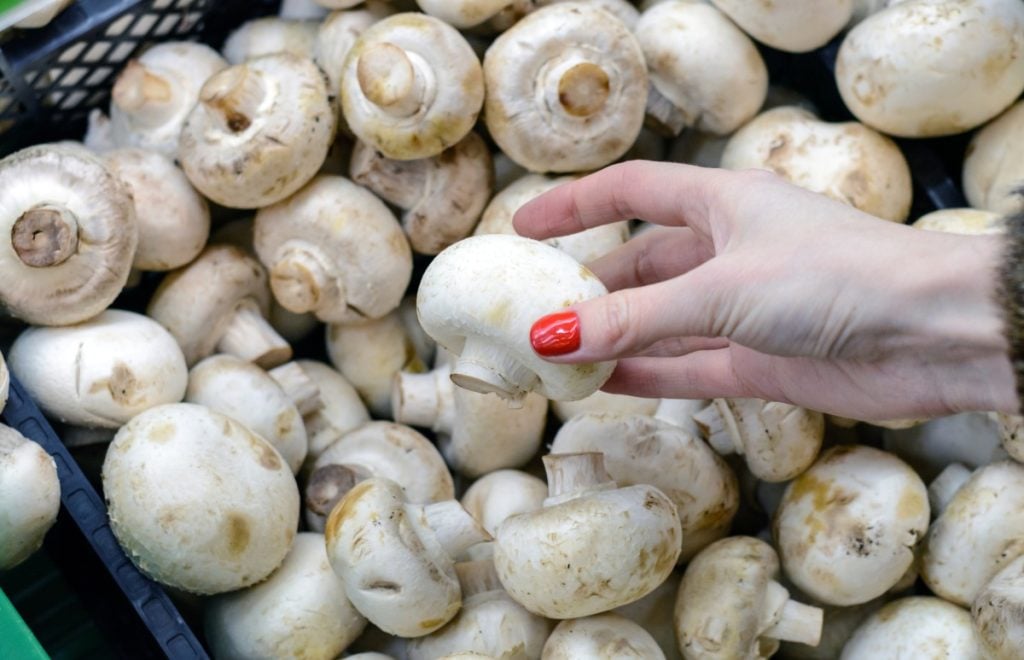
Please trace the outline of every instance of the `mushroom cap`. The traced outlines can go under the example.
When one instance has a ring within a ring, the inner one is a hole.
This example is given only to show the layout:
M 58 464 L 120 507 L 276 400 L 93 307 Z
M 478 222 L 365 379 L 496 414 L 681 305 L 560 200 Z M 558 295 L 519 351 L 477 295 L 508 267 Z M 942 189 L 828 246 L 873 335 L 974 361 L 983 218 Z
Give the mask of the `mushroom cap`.
M 1024 45 L 1024 5 L 1016 0 L 912 0 L 896 3 L 863 21 L 846 35 L 837 57 L 835 72 L 839 90 L 847 107 L 860 121 L 881 131 L 903 137 L 930 137 L 964 132 L 991 119 L 1008 107 L 1024 90 L 1024 57 L 1019 56 Z
M 275 297 L 284 307 L 294 312 L 313 311 L 320 320 L 330 323 L 349 323 L 384 317 L 399 305 L 411 278 L 412 260 L 410 248 L 395 217 L 386 206 L 369 191 L 343 177 L 319 175 L 295 195 L 277 204 L 261 209 L 256 215 L 254 227 L 254 245 L 261 262 L 267 267 Z
M 546 660 L 573 660 L 579 658 L 598 660 L 615 660 L 631 658 L 638 660 L 664 660 L 665 656 L 653 637 L 638 624 L 616 613 L 606 612 L 582 618 L 563 621 L 557 625 L 544 645 L 543 656 Z
M 780 50 L 797 53 L 810 51 L 824 45 L 842 30 L 851 18 L 854 0 L 787 0 L 783 2 L 751 2 L 747 0 L 710 0 L 714 5 L 732 19 L 747 33 L 762 43 Z
M 218 658 L 241 657 L 335 658 L 361 634 L 367 621 L 348 601 L 342 581 L 333 571 L 328 560 L 324 538 L 320 533 L 298 533 L 282 565 L 263 582 L 244 590 L 215 596 L 204 607 L 205 629 L 213 654 Z
M 93 427 L 116 429 L 146 410 L 158 405 L 182 401 L 188 381 L 188 372 L 182 352 L 175 340 L 160 324 L 143 315 L 127 311 L 110 309 L 89 320 L 73 326 L 27 328 L 14 342 L 8 356 L 11 365 L 32 397 L 48 415 L 65 423 Z
M 480 524 L 490 535 L 496 535 L 499 527 L 507 518 L 518 514 L 536 511 L 542 508 L 548 492 L 547 484 L 542 480 L 529 474 L 516 470 L 504 469 L 491 472 L 477 479 L 466 491 L 461 500 L 462 505 Z
M 138 236 L 131 195 L 118 178 L 84 148 L 49 145 L 37 145 L 14 153 L 0 161 L 0 187 L 4 192 L 0 204 L 0 236 L 7 237 L 0 246 L 0 306 L 13 316 L 35 325 L 65 325 L 80 322 L 95 316 L 108 307 L 121 291 L 129 275 Z
M 972 613 L 975 629 L 984 649 L 993 660 L 1014 660 L 1024 646 L 1024 554 L 1002 568 L 977 595 L 972 606 Z
M 55 461 L 42 447 L 25 437 L 13 428 L 0 424 L 0 572 L 12 568 L 26 559 L 40 547 L 47 532 L 56 521 L 60 505 L 60 488 Z
M 451 376 L 457 385 L 478 391 L 499 391 L 488 384 L 477 385 L 459 376 L 461 363 L 470 360 L 486 360 L 493 356 L 498 365 L 494 371 L 501 379 L 518 378 L 508 372 L 514 369 L 520 381 L 510 382 L 505 396 L 521 398 L 529 389 L 553 400 L 579 400 L 595 392 L 610 377 L 615 362 L 587 364 L 555 364 L 542 359 L 531 349 L 529 327 L 540 317 L 579 302 L 606 294 L 605 286 L 586 268 L 558 249 L 518 236 L 492 235 L 470 237 L 448 248 L 433 260 L 421 280 L 417 300 L 418 317 L 423 328 L 442 347 L 461 358 Z M 532 292 L 530 296 L 520 295 L 525 286 Z
M 767 169 L 806 189 L 823 194 L 883 219 L 902 222 L 909 212 L 912 194 L 912 185 L 909 168 L 901 152 L 892 140 L 857 122 L 831 123 L 823 122 L 809 111 L 791 106 L 783 106 L 760 114 L 737 131 L 729 141 L 722 155 L 721 167 L 736 170 L 754 168 Z
M 628 0 L 583 0 L 585 4 L 588 4 L 599 8 L 611 14 L 617 18 L 632 31 L 635 31 L 636 27 L 641 15 L 640 11 L 633 3 Z M 537 6 L 541 7 L 564 2 L 577 2 L 581 0 L 533 0 Z
M 660 399 L 655 399 L 608 393 L 600 390 L 580 401 L 564 402 L 553 402 L 551 407 L 556 417 L 563 423 L 578 415 L 585 414 L 600 414 L 626 416 L 635 415 L 653 416 L 659 405 Z
M 402 13 L 384 18 L 362 33 L 350 50 L 345 63 L 340 86 L 344 116 L 353 133 L 389 158 L 403 160 L 433 157 L 462 140 L 473 128 L 484 101 L 484 80 L 480 62 L 465 38 L 454 28 L 439 19 L 424 14 Z M 388 106 L 379 105 L 372 101 L 374 97 Z M 402 101 L 411 108 L 401 108 Z
M 242 24 L 227 37 L 222 49 L 224 58 L 233 66 L 249 60 L 272 54 L 287 53 L 300 57 L 312 59 L 314 55 L 317 33 L 321 23 L 311 20 L 292 20 L 273 16 L 253 19 Z
M 972 207 L 1008 215 L 1022 209 L 1022 201 L 1018 193 L 1021 182 L 1024 178 L 1024 164 L 1016 157 L 1024 148 L 1024 100 L 1013 105 L 997 118 L 979 130 L 967 147 L 963 168 L 963 185 L 965 196 Z
M 262 581 L 280 565 L 290 549 L 298 526 L 299 494 L 294 478 L 280 455 L 270 444 L 231 418 L 195 404 L 168 404 L 145 411 L 119 430 L 108 450 L 102 469 L 103 489 L 107 500 L 112 530 L 129 557 L 142 571 L 163 584 L 196 594 L 212 594 L 239 589 Z
M 797 588 L 822 603 L 844 605 L 864 603 L 884 593 L 899 582 L 913 562 L 915 547 L 927 530 L 930 509 L 925 485 L 912 469 L 893 455 L 867 446 L 837 446 L 823 453 L 812 467 L 790 483 L 776 512 L 773 524 L 773 535 L 787 575 Z
M 138 234 L 138 243 L 133 262 L 133 268 L 146 271 L 167 271 L 187 264 L 201 252 L 209 236 L 210 216 L 207 203 L 191 185 L 183 172 L 168 158 L 156 152 L 133 148 L 110 151 L 103 155 L 105 164 L 127 187 L 133 198 Z
M 332 12 L 319 26 L 314 44 L 315 62 L 327 76 L 330 95 L 334 97 L 340 112 L 340 86 L 346 57 L 359 36 L 374 23 L 391 13 L 392 7 L 386 4 L 377 4 L 358 9 Z
M 996 419 L 999 430 L 1001 442 L 1004 449 L 1010 456 L 1019 462 L 1024 463 L 1024 417 L 1013 415 L 997 414 Z M 0 404 L 0 410 L 2 410 L 2 404 Z
M 767 69 L 755 45 L 733 22 L 714 6 L 690 0 L 676 0 L 657 4 L 643 13 L 635 29 L 637 40 L 641 45 L 648 66 L 651 83 L 658 92 L 672 103 L 682 115 L 686 127 L 721 135 L 731 133 L 756 115 L 764 102 L 768 86 Z
M 888 603 L 863 622 L 843 648 L 841 660 L 874 660 L 878 658 L 917 657 L 980 659 L 984 657 L 979 639 L 973 627 L 970 615 L 964 610 L 939 598 L 924 596 L 914 596 Z
M 327 448 L 343 435 L 370 421 L 370 416 L 357 391 L 339 372 L 327 365 L 313 360 L 297 360 L 296 362 L 319 389 L 323 407 L 303 417 L 308 439 L 308 450 L 306 462 L 310 466 Z
M 970 235 L 999 235 L 1005 232 L 1001 216 L 995 212 L 970 208 L 948 208 L 934 211 L 926 214 L 917 219 L 911 226 L 924 230 Z
M 460 29 L 474 27 L 482 24 L 497 16 L 514 5 L 516 0 L 416 0 L 417 5 L 424 13 L 437 18 L 454 27 Z

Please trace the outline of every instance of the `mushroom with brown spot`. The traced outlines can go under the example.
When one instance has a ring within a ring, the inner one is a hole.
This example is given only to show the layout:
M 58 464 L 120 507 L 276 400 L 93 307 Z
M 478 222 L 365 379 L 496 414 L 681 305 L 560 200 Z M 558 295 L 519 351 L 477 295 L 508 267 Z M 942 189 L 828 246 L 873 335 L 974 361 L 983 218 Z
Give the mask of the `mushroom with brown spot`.
M 13 428 L 0 424 L 0 571 L 8 570 L 24 561 L 42 545 L 45 535 L 56 521 L 60 505 L 60 485 L 54 460 L 43 448 Z

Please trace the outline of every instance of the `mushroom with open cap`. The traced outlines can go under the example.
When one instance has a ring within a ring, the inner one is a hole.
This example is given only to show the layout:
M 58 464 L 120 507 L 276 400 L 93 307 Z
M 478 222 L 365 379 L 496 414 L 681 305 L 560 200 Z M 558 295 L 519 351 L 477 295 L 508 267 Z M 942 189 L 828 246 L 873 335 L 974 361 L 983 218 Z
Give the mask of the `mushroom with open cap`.
M 462 603 L 462 595 L 453 560 L 471 546 L 491 538 L 455 500 L 448 500 L 424 505 L 409 503 L 400 485 L 386 478 L 370 478 L 356 485 L 333 509 L 326 525 L 326 543 L 331 565 L 344 582 L 349 599 L 364 616 L 385 632 L 406 637 L 419 637 L 436 631 L 454 618 Z
M 585 398 L 577 401 L 567 401 L 553 402 L 551 408 L 558 420 L 563 423 L 578 415 L 585 414 L 600 414 L 625 416 L 634 415 L 642 415 L 653 416 L 658 408 L 660 400 L 619 394 L 612 394 L 600 390 Z
M 181 349 L 167 330 L 151 319 L 133 312 L 109 309 L 92 319 L 72 326 L 27 328 L 15 341 L 8 355 L 11 366 L 33 398 L 48 415 L 63 422 L 82 426 L 116 429 L 137 415 L 154 406 L 181 401 L 186 389 L 188 372 Z
M 491 472 L 477 479 L 466 491 L 461 500 L 463 507 L 493 536 L 504 521 L 513 515 L 536 511 L 542 508 L 548 493 L 548 486 L 543 480 L 521 471 L 505 469 Z
M 965 196 L 972 207 L 1002 214 L 1011 214 L 1024 208 L 1019 192 L 1024 175 L 1024 164 L 1015 156 L 1024 150 L 1024 100 L 1013 105 L 1001 115 L 976 133 L 966 150 L 963 166 L 962 180 Z
M 924 536 L 929 520 L 928 490 L 915 472 L 895 456 L 868 446 L 839 445 L 823 453 L 812 467 L 790 482 L 773 519 L 773 534 L 787 577 L 804 593 L 822 603 L 837 605 L 852 605 L 866 602 L 883 594 L 899 582 L 914 562 L 915 547 Z
M 316 36 L 320 23 L 313 20 L 294 20 L 277 17 L 261 17 L 244 22 L 228 36 L 222 49 L 223 57 L 232 65 L 241 64 L 248 60 L 272 54 L 287 53 L 300 57 L 310 59 L 314 57 Z
M 24 561 L 41 546 L 46 534 L 56 521 L 60 505 L 60 488 L 55 461 L 43 448 L 13 428 L 0 424 L 0 571 L 10 569 Z
M 129 557 L 145 573 L 161 583 L 195 594 L 213 594 L 240 589 L 262 581 L 280 565 L 291 547 L 298 526 L 299 494 L 294 478 L 278 452 L 270 444 L 233 419 L 199 405 L 184 403 L 159 406 L 142 413 L 120 429 L 108 449 L 102 471 L 103 490 L 107 500 L 112 530 Z
M 83 148 L 57 145 L 37 145 L 14 153 L 0 160 L 0 187 L 4 192 L 0 204 L 0 234 L 4 239 L 0 255 L 0 306 L 13 316 L 35 325 L 63 325 L 76 323 L 96 316 L 113 302 L 127 281 L 137 244 L 138 234 L 131 195 L 122 182 L 98 159 Z
M 192 184 L 207 197 L 223 206 L 247 209 L 264 207 L 282 200 L 299 190 L 316 174 L 324 161 L 335 136 L 336 120 L 323 75 L 312 60 L 285 53 L 262 56 L 224 69 L 207 80 L 181 131 L 178 154 L 182 167 Z
M 313 360 L 296 360 L 293 364 L 300 368 L 304 374 L 316 387 L 320 394 L 321 407 L 303 414 L 303 422 L 306 430 L 308 442 L 308 450 L 305 464 L 311 468 L 313 463 L 330 445 L 349 432 L 370 421 L 370 416 L 357 391 L 339 372 L 327 365 Z
M 641 48 L 631 31 L 618 18 L 594 5 L 579 3 L 558 3 L 534 11 L 496 39 L 484 57 L 484 73 L 487 89 L 484 120 L 493 139 L 510 158 L 532 172 L 576 172 L 600 168 L 620 158 L 634 143 L 643 126 L 648 88 L 647 68 Z
M 985 235 L 1002 234 L 1005 230 L 1001 216 L 995 212 L 970 208 L 947 208 L 934 211 L 921 216 L 912 224 L 915 228 L 926 230 L 968 235 Z
M 217 659 L 238 658 L 291 658 L 309 660 L 333 660 L 363 632 L 366 621 L 347 599 L 343 583 L 333 571 L 328 560 L 324 538 L 320 533 L 299 533 L 282 565 L 265 581 L 246 589 L 213 597 L 204 607 L 205 632 L 213 654 Z
M 682 534 L 675 504 L 657 488 L 645 484 L 619 488 L 605 470 L 601 453 L 547 455 L 543 459 L 548 478 L 549 496 L 543 509 L 510 517 L 498 528 L 494 558 L 501 582 L 512 597 L 530 611 L 554 619 L 577 618 L 607 611 L 644 597 L 667 578 L 680 556 Z
M 490 235 L 467 238 L 446 249 L 431 262 L 421 280 L 417 298 L 417 310 L 422 327 L 439 345 L 457 356 L 451 377 L 457 386 L 481 393 L 494 392 L 507 399 L 520 401 L 532 390 L 552 400 L 579 400 L 598 390 L 609 379 L 615 363 L 557 364 L 541 359 L 530 345 L 530 327 L 539 318 L 554 311 L 607 293 L 607 289 L 594 274 L 562 251 L 539 242 L 516 236 Z M 523 287 L 529 287 L 530 296 L 522 296 Z
M 822 609 L 793 601 L 787 589 L 776 580 L 780 569 L 778 557 L 770 545 L 754 537 L 737 536 L 720 540 L 708 546 L 690 562 L 682 579 L 675 607 L 675 624 L 681 652 L 687 660 L 701 660 L 743 658 L 767 658 L 777 652 L 780 640 L 795 641 L 814 646 L 819 642 L 822 626 Z
M 981 660 L 985 658 L 969 614 L 961 608 L 935 597 L 915 596 L 888 603 L 863 622 L 843 648 L 840 660 L 879 660 L 905 658 L 918 658 L 924 660 L 942 660 L 948 658 L 968 660 Z
M 562 621 L 554 629 L 544 645 L 542 657 L 546 660 L 574 660 L 578 658 L 586 658 L 594 660 L 664 660 L 665 656 L 653 637 L 638 624 L 616 613 L 605 612 L 585 617 Z
M 974 626 L 984 650 L 992 660 L 1016 660 L 1024 646 L 1024 555 L 1021 555 L 1001 569 L 976 596 L 971 609 Z
M 287 361 L 292 353 L 290 345 L 270 326 L 265 317 L 269 307 L 270 297 L 266 273 L 260 264 L 242 249 L 231 245 L 210 245 L 190 264 L 167 275 L 152 296 L 146 313 L 166 328 L 177 341 L 189 366 L 215 352 L 231 354 L 266 368 L 277 366 Z
M 847 25 L 852 15 L 854 0 L 787 0 L 783 2 L 752 2 L 748 0 L 710 0 L 714 5 L 727 15 L 756 40 L 779 50 L 797 53 L 808 52 L 826 44 Z

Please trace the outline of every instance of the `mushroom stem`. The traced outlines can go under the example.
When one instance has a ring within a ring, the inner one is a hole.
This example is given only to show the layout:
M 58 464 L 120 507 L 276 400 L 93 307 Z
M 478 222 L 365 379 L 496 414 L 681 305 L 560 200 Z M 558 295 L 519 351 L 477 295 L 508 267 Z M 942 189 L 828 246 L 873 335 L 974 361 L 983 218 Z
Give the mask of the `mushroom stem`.
M 459 580 L 464 600 L 470 596 L 480 593 L 484 593 L 503 589 L 494 564 L 493 558 L 455 563 L 454 567 Z
M 259 72 L 244 65 L 240 65 L 227 68 L 216 74 L 205 83 L 201 91 L 200 100 L 218 121 L 222 129 L 231 133 L 241 133 L 247 130 L 268 100 L 270 95 L 267 83 Z
M 652 82 L 649 88 L 646 111 L 646 125 L 664 137 L 678 137 L 686 126 L 686 118 L 676 105 L 661 93 Z
M 358 466 L 334 464 L 329 464 L 316 469 L 310 476 L 306 489 L 305 502 L 307 508 L 318 515 L 328 516 L 345 495 L 360 482 L 373 476 Z
M 113 103 L 126 113 L 130 113 L 134 124 L 145 127 L 154 127 L 164 125 L 179 110 L 172 86 L 163 76 L 153 72 L 140 62 L 132 60 L 125 67 L 112 88 Z
M 938 517 L 945 509 L 956 493 L 971 476 L 971 471 L 961 463 L 951 463 L 928 485 L 928 497 L 933 516 Z
M 11 237 L 13 246 L 21 261 L 28 266 L 42 268 L 56 266 L 64 262 L 75 253 L 78 245 L 78 225 L 75 217 L 67 208 L 45 205 L 41 205 L 24 212 L 13 225 Z
M 693 415 L 693 420 L 701 431 L 707 438 L 709 444 L 721 455 L 728 455 L 734 453 L 742 453 L 741 435 L 733 415 L 725 399 L 715 399 L 702 410 Z
M 572 117 L 585 118 L 600 112 L 605 105 L 611 92 L 611 83 L 607 72 L 599 65 L 589 61 L 578 54 L 573 54 L 551 65 L 544 75 L 544 87 L 547 106 L 552 110 L 559 108 Z
M 548 500 L 564 496 L 575 496 L 588 491 L 615 487 L 615 483 L 607 473 L 604 463 L 604 454 L 597 452 L 550 454 L 542 458 L 547 478 L 549 493 Z
M 455 364 L 450 377 L 456 385 L 465 389 L 484 394 L 493 392 L 505 399 L 519 401 L 533 388 L 538 379 L 537 375 L 520 363 L 513 354 L 500 346 L 481 337 L 468 337 L 462 351 Z
M 345 299 L 342 283 L 328 274 L 328 270 L 320 257 L 311 250 L 301 247 L 286 247 L 282 254 L 274 263 L 270 273 L 270 284 L 275 298 L 285 309 L 298 314 L 310 312 L 318 308 L 324 299 Z
M 449 500 L 416 507 L 422 509 L 422 521 L 434 534 L 441 545 L 450 557 L 456 558 L 473 545 L 492 540 L 490 536 L 468 512 L 456 500 Z
M 299 364 L 295 362 L 288 362 L 272 369 L 268 373 L 282 389 L 288 397 L 296 406 L 300 414 L 304 417 L 323 408 L 324 404 L 320 396 L 320 390 L 315 381 L 310 378 Z
M 292 352 L 290 345 L 284 340 L 264 318 L 255 304 L 243 304 L 238 307 L 228 323 L 217 345 L 217 350 L 256 364 L 266 369 L 279 365 L 290 359 Z
M 447 434 L 452 433 L 454 426 L 454 408 L 450 369 L 442 368 L 427 373 L 419 374 L 403 371 L 396 374 L 393 384 L 392 403 L 395 420 L 401 423 L 432 429 L 436 432 Z
M 823 609 L 807 605 L 791 600 L 787 600 L 781 611 L 779 620 L 764 631 L 763 636 L 782 641 L 794 642 L 816 647 L 820 642 L 823 624 Z
M 357 78 L 361 90 L 368 100 L 394 117 L 409 117 L 417 113 L 422 106 L 429 105 L 434 92 L 434 83 L 429 64 L 417 54 L 403 49 L 391 43 L 382 42 L 370 45 L 360 54 L 357 69 Z

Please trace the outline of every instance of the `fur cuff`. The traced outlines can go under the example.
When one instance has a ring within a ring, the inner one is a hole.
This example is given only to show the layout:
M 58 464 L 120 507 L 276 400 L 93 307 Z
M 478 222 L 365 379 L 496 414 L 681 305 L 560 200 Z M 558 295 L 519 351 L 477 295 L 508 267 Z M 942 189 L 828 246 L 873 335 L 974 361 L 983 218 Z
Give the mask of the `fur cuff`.
M 1006 219 L 1006 241 L 999 272 L 998 301 L 1005 314 L 1005 331 L 1009 346 L 1010 357 L 1016 380 L 1019 406 L 1024 413 L 1024 211 Z

